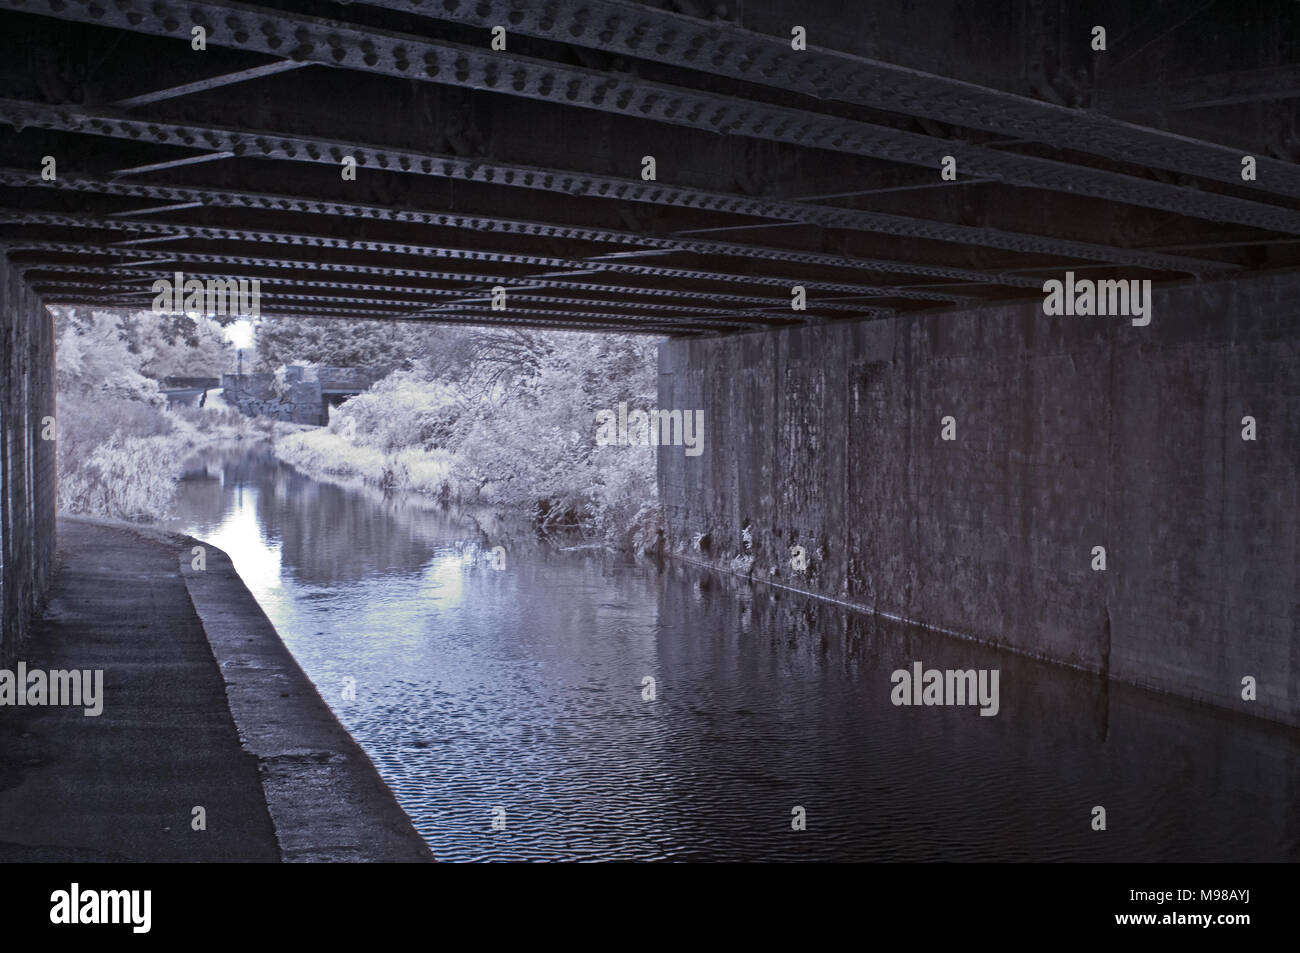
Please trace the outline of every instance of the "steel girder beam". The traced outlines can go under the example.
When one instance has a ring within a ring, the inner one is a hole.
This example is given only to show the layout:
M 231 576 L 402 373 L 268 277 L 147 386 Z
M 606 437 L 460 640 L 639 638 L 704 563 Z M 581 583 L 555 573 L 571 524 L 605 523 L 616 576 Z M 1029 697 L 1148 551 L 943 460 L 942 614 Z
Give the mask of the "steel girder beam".
M 418 308 L 422 311 L 456 310 L 462 305 L 418 299 L 455 297 L 464 299 L 464 305 L 490 301 L 486 294 L 467 298 L 468 292 L 442 289 L 398 289 L 387 286 L 357 285 L 323 282 L 283 282 L 290 290 L 281 290 L 277 281 L 222 272 L 221 279 L 260 280 L 263 296 L 296 300 L 330 300 L 388 304 L 397 307 Z M 508 298 L 510 302 L 524 301 L 530 304 L 571 305 L 580 308 L 610 309 L 614 312 L 565 310 L 531 307 L 525 309 L 529 314 L 570 313 L 640 321 L 643 315 L 618 315 L 619 310 L 646 311 L 645 320 L 667 321 L 703 318 L 718 326 L 749 327 L 767 326 L 770 316 L 748 311 L 618 302 L 595 299 L 525 295 L 511 291 Z M 121 296 L 155 296 L 148 288 L 156 278 L 172 279 L 172 274 L 161 273 L 133 275 L 129 281 L 105 282 L 102 271 L 86 271 L 80 273 L 99 275 L 100 281 L 81 281 L 65 276 L 74 273 L 54 267 L 43 267 L 24 271 L 28 281 L 35 288 L 70 288 Z M 409 298 L 386 298 L 354 293 L 366 290 L 389 294 L 406 294 Z M 835 309 L 858 314 L 874 309 L 838 304 Z M 300 290 L 313 287 L 322 289 L 313 294 L 298 294 Z M 206 273 L 191 270 L 190 275 Z
M 434 271 L 391 266 L 269 257 L 265 255 L 247 256 L 169 249 L 163 252 L 102 243 L 0 238 L 0 248 L 9 250 L 11 263 L 20 271 L 39 268 L 95 268 L 74 263 L 66 265 L 41 256 L 40 253 L 68 254 L 83 258 L 89 256 L 116 257 L 127 261 L 96 270 L 125 269 L 137 261 L 143 266 L 154 266 L 161 253 L 166 263 L 177 262 L 232 266 L 247 269 L 259 268 L 426 280 L 463 282 L 476 288 L 489 288 L 494 285 L 527 289 L 540 288 L 591 292 L 628 297 L 644 296 L 715 302 L 733 302 L 745 304 L 788 304 L 788 300 L 685 289 L 601 284 L 574 280 L 576 272 L 566 279 L 548 275 L 525 276 L 487 275 L 471 273 Z M 879 313 L 891 313 L 892 309 L 872 308 Z
M 816 36 L 806 52 L 793 52 L 788 37 L 776 37 L 623 0 L 548 0 L 544 3 L 524 3 L 513 0 L 351 0 L 355 3 L 486 28 L 497 25 L 521 34 L 731 78 L 815 97 L 911 115 L 1141 166 L 1163 169 L 1239 186 L 1300 197 L 1300 166 L 1258 156 L 1258 181 L 1240 181 L 1240 150 L 1118 120 L 1094 111 L 1071 108 L 818 46 Z
M 861 295 L 961 303 L 988 300 L 959 290 L 947 291 L 942 283 L 930 286 L 870 285 L 831 281 L 816 277 L 751 277 L 748 273 L 673 268 L 601 260 L 603 256 L 540 259 L 528 254 L 448 248 L 438 243 L 439 257 L 463 260 L 483 260 L 511 264 L 540 265 L 544 267 L 674 278 L 678 280 L 744 283 L 788 289 L 794 285 Z M 353 247 L 399 254 L 428 255 L 430 246 L 402 246 L 394 244 L 377 247 L 360 237 L 353 239 L 322 237 L 315 229 L 308 233 L 277 233 L 254 229 L 215 229 L 199 224 L 174 224 L 170 222 L 140 221 L 130 217 L 77 215 L 68 213 L 0 208 L 0 221 L 15 221 L 33 225 L 72 226 L 94 229 L 110 229 L 170 237 L 303 244 L 317 244 L 318 237 L 325 247 Z
M 529 295 L 511 287 L 508 300 L 540 304 L 562 304 L 617 311 L 633 311 L 670 320 L 675 316 L 706 316 L 722 322 L 766 311 L 786 313 L 790 311 L 788 299 L 745 297 L 743 303 L 751 305 L 748 309 L 699 307 L 685 304 L 661 304 L 599 297 L 589 298 L 549 295 Z M 120 266 L 69 265 L 57 263 L 25 263 L 21 269 L 32 287 L 55 284 L 105 292 L 129 292 L 133 286 L 150 285 L 159 278 L 173 279 L 175 271 L 158 266 L 148 269 L 126 269 Z M 185 274 L 191 276 L 208 275 L 228 279 L 260 280 L 264 288 L 275 288 L 282 284 L 295 289 L 318 288 L 341 292 L 373 292 L 407 295 L 411 298 L 455 299 L 462 302 L 490 300 L 490 289 L 450 289 L 391 284 L 384 285 L 281 278 L 253 274 L 252 269 L 239 273 L 202 265 L 186 267 Z M 858 315 L 883 313 L 881 308 L 813 298 L 807 303 L 810 314 L 827 311 Z M 407 304 L 454 308 L 456 303 L 411 301 Z M 98 277 L 100 281 L 77 281 L 68 275 L 89 275 Z M 104 280 L 115 273 L 120 276 L 115 280 Z M 330 297 L 322 291 L 314 297 Z M 349 298 L 349 294 L 339 294 L 334 297 Z M 738 325 L 753 322 L 736 321 Z
M 972 301 L 971 296 L 829 281 L 813 277 L 789 277 L 716 272 L 590 259 L 568 259 L 516 253 L 464 249 L 357 238 L 339 238 L 319 234 L 231 228 L 61 213 L 0 208 L 0 223 L 122 231 L 178 238 L 341 249 L 389 254 L 488 262 L 556 269 L 608 273 L 689 281 L 738 283 L 789 289 L 796 285 L 848 294 L 936 301 Z
M 787 263 L 944 278 L 984 284 L 1037 289 L 1035 282 L 1014 274 L 881 259 L 868 259 L 820 252 L 710 240 L 674 235 L 665 236 L 604 228 L 595 228 L 464 213 L 422 211 L 320 199 L 233 190 L 109 180 L 63 174 L 53 183 L 28 170 L 0 168 L 0 186 L 32 187 L 169 201 L 179 204 L 112 214 L 125 216 L 190 207 L 253 209 L 389 221 L 431 226 L 626 245 L 675 252 L 738 257 Z
M 1087 196 L 1211 220 L 1300 234 L 1300 212 L 1226 195 L 1198 191 L 1092 167 L 998 151 L 830 115 L 611 74 L 498 51 L 401 34 L 221 0 L 116 0 L 111 5 L 95 0 L 0 0 L 1 8 L 188 41 L 193 25 L 205 28 L 208 44 L 410 80 L 445 84 L 597 110 L 721 134 L 744 136 L 922 166 L 937 171 L 945 155 L 956 155 L 962 173 L 1028 187 Z M 1240 155 L 1223 158 L 1224 172 L 1240 173 Z M 1300 196 L 1300 169 L 1291 168 L 1296 190 L 1285 193 Z M 1285 175 L 1273 190 L 1286 190 Z
M 316 137 L 294 136 L 267 131 L 246 131 L 223 127 L 138 120 L 105 111 L 0 99 L 0 123 L 143 141 L 205 151 L 231 151 L 237 156 L 339 165 L 344 156 L 355 156 L 358 167 L 470 180 L 483 183 L 544 190 L 571 195 L 642 202 L 923 239 L 1027 253 L 1110 262 L 1116 264 L 1201 275 L 1238 269 L 1236 265 L 1212 260 L 1158 254 L 1105 245 L 872 212 L 729 194 L 608 176 L 499 163 Z
M 373 297 L 312 295 L 264 289 L 259 292 L 262 306 L 295 303 L 298 308 L 308 304 L 329 308 L 333 305 L 366 305 L 372 310 L 390 311 L 410 317 L 430 315 L 435 309 L 420 308 L 421 303 Z M 566 309 L 531 308 L 513 310 L 516 317 L 522 314 L 541 320 L 589 320 L 631 327 L 676 327 L 666 323 L 658 316 L 642 320 L 622 315 Z M 773 326 L 771 322 L 759 320 L 718 320 L 712 317 L 696 316 L 685 326 L 721 331 L 743 329 L 752 330 Z M 122 303 L 133 301 L 145 308 L 157 295 L 148 289 L 128 290 L 118 288 L 112 296 Z M 47 282 L 33 285 L 56 296 L 66 291 L 72 293 L 89 291 L 84 282 Z M 497 316 L 503 313 L 489 308 L 452 307 L 445 309 L 456 314 L 486 312 Z
M 171 252 L 164 263 L 146 261 L 96 265 L 69 263 L 41 258 L 15 258 L 10 263 L 25 275 L 34 272 L 57 274 L 105 275 L 118 274 L 135 282 L 172 277 L 176 269 L 162 266 L 184 262 L 186 273 L 287 283 L 293 286 L 385 291 L 441 297 L 462 297 L 487 291 L 496 284 L 508 287 L 511 299 L 582 303 L 602 307 L 724 316 L 737 314 L 739 310 L 682 304 L 664 305 L 626 299 L 648 296 L 751 306 L 750 310 L 788 310 L 788 297 L 765 297 L 630 286 L 617 286 L 540 278 L 492 276 L 346 265 L 279 259 L 255 259 L 185 252 Z M 379 273 L 393 279 L 382 285 L 271 275 L 255 273 L 259 270 L 291 269 L 328 271 L 335 270 L 358 274 Z M 59 251 L 80 256 L 122 256 L 128 251 L 151 260 L 156 254 L 109 246 L 38 242 L 18 244 L 16 251 L 28 254 L 55 246 Z M 589 299 L 519 294 L 533 287 L 604 294 L 603 298 Z M 812 298 L 812 309 L 886 313 L 893 309 L 865 308 Z M 409 284 L 418 279 L 464 282 L 471 287 L 448 289 Z M 217 265 L 230 265 L 243 271 Z
M 31 288 L 39 294 L 45 292 L 56 295 L 66 292 L 102 295 L 108 297 L 137 302 L 143 308 L 158 295 L 148 288 L 136 288 L 119 285 L 103 285 L 93 282 L 36 279 L 29 281 Z M 313 295 L 285 292 L 274 289 L 262 288 L 259 293 L 262 301 L 276 302 L 283 301 L 315 302 L 324 305 L 353 303 L 379 306 L 405 312 L 420 309 L 421 302 L 389 298 L 346 295 Z M 584 317 L 590 315 L 575 311 L 573 316 Z M 600 315 L 616 320 L 619 315 Z M 529 313 L 547 313 L 530 309 Z
M 119 100 L 113 104 L 116 108 L 127 109 L 194 94 L 237 83 L 258 79 L 296 69 L 302 68 L 309 64 L 288 60 L 278 60 L 271 63 L 209 78 Z
M 592 317 L 577 315 L 552 318 L 535 318 L 486 309 L 463 309 L 455 313 L 426 323 L 471 323 L 484 326 L 496 324 L 526 327 L 553 327 L 620 330 L 661 334 L 676 334 L 684 332 L 723 333 L 736 330 L 734 326 L 705 322 L 683 325 L 632 321 L 604 315 Z M 415 321 L 423 320 L 419 312 L 400 308 L 372 306 L 368 307 L 313 305 L 309 308 L 299 304 L 269 302 L 264 300 L 259 309 L 260 314 L 287 314 L 306 318 L 326 316 L 361 317 Z M 107 302 L 101 297 L 83 295 L 71 289 L 49 292 L 43 298 L 46 304 L 100 307 L 146 307 L 149 296 L 131 296 L 117 297 Z M 132 300 L 140 302 L 133 306 Z
M 220 151 L 178 158 L 161 162 L 118 169 L 112 173 L 116 176 L 138 175 L 162 171 L 180 167 L 233 158 L 235 153 Z
M 478 327 L 508 326 L 557 330 L 584 331 L 617 331 L 623 333 L 644 333 L 682 336 L 715 333 L 725 330 L 708 327 L 642 325 L 586 319 L 543 321 L 508 316 L 502 316 L 500 312 L 482 312 L 464 311 L 457 314 L 437 317 L 436 324 L 461 324 Z M 380 309 L 318 307 L 309 310 L 293 305 L 271 305 L 260 309 L 263 314 L 269 313 L 283 316 L 309 319 L 329 315 L 352 319 L 401 320 L 419 323 L 435 323 L 397 312 Z M 105 307 L 105 302 L 97 298 L 69 294 L 47 297 L 44 303 L 58 305 Z
M 135 285 L 150 285 L 159 278 L 174 278 L 175 269 L 167 270 L 160 265 L 150 269 L 58 263 L 22 263 L 22 272 L 34 288 L 48 282 L 103 291 L 128 290 Z M 406 295 L 413 299 L 428 298 L 437 299 L 462 298 L 475 293 L 473 289 L 451 289 L 390 283 L 380 284 L 329 281 L 294 278 L 290 280 L 251 273 L 254 269 L 238 272 L 201 265 L 186 267 L 185 274 L 189 276 L 207 275 L 226 279 L 259 280 L 267 288 L 282 283 L 296 289 L 320 288 L 345 292 L 372 292 Z M 508 297 L 513 301 L 577 305 L 614 310 L 633 310 L 660 314 L 666 317 L 681 315 L 735 316 L 745 313 L 739 309 L 706 308 L 680 304 L 665 304 L 605 298 L 587 298 L 526 294 L 512 288 Z M 783 307 L 788 310 L 788 300 L 776 298 L 747 298 L 745 302 L 765 306 L 755 310 Z M 819 309 L 858 311 L 855 306 L 813 301 Z M 68 275 L 85 275 L 97 277 L 99 281 L 77 281 Z M 119 274 L 118 279 L 105 282 L 105 277 Z M 486 296 L 480 292 L 475 300 L 481 300 Z
M 456 289 L 411 288 L 412 293 L 435 292 L 442 295 L 482 300 L 482 292 L 499 283 L 509 287 L 512 299 L 557 302 L 555 297 L 517 295 L 516 289 L 552 288 L 635 297 L 646 296 L 701 300 L 713 303 L 728 301 L 751 306 L 749 310 L 678 306 L 676 310 L 686 313 L 675 318 L 647 313 L 646 318 L 678 322 L 683 327 L 697 327 L 701 315 L 709 325 L 734 329 L 781 326 L 790 322 L 789 300 L 782 298 L 768 298 L 629 286 L 616 287 L 550 279 L 546 277 L 508 278 L 296 260 L 268 260 L 172 251 L 165 262 L 155 262 L 156 252 L 130 248 L 49 242 L 17 242 L 17 252 L 54 251 L 81 256 L 92 255 L 136 258 L 152 271 L 136 271 L 123 264 L 100 267 L 9 257 L 13 265 L 24 275 L 33 271 L 102 274 L 118 272 L 133 279 L 144 276 L 172 278 L 175 269 L 164 270 L 162 266 L 185 262 L 191 273 L 211 273 L 226 278 L 233 276 L 229 269 L 193 268 L 190 262 L 229 264 L 253 272 L 258 266 L 323 272 L 336 271 L 351 274 L 377 273 L 391 277 L 417 277 L 461 281 L 476 287 Z M 822 316 L 824 312 L 841 312 L 857 317 L 885 317 L 896 313 L 895 309 L 874 305 L 844 304 L 810 297 L 806 319 Z M 639 308 L 642 303 L 637 301 L 571 299 L 586 306 Z M 263 282 L 280 282 L 294 287 L 317 283 L 327 286 L 347 286 L 342 283 L 305 281 L 262 275 Z M 426 308 L 424 313 L 455 313 L 465 306 L 452 304 L 443 309 Z M 128 290 L 124 282 L 109 286 L 119 294 Z M 751 320 L 735 320 L 742 314 L 752 314 Z M 398 290 L 385 286 L 378 286 L 383 290 Z

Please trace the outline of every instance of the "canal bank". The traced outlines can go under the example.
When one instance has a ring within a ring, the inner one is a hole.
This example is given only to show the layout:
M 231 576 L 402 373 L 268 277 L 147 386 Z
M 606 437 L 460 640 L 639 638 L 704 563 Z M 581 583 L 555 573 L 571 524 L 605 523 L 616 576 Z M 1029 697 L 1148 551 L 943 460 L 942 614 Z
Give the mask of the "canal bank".
M 1293 861 L 1300 856 L 1300 743 L 1286 726 L 1137 688 L 874 615 L 867 615 L 675 561 L 632 560 L 596 550 L 562 551 L 524 523 L 443 507 L 417 495 L 312 479 L 257 446 L 208 451 L 186 467 L 170 528 L 226 551 L 293 656 L 367 755 L 440 861 L 632 860 L 856 860 Z M 925 668 L 1000 670 L 1000 708 L 993 718 L 963 706 L 901 707 L 892 704 L 892 672 Z M 1097 804 L 1112 818 L 1104 834 L 1090 827 Z M 791 829 L 792 807 L 807 809 L 807 830 Z M 348 677 L 357 682 L 354 700 L 340 694 Z
M 186 536 L 134 525 L 64 517 L 59 521 L 57 567 L 47 605 L 19 653 L 29 670 L 102 670 L 102 714 L 88 717 L 81 706 L 23 706 L 0 710 L 0 861 L 429 861 L 431 853 L 367 757 L 321 699 L 221 550 Z

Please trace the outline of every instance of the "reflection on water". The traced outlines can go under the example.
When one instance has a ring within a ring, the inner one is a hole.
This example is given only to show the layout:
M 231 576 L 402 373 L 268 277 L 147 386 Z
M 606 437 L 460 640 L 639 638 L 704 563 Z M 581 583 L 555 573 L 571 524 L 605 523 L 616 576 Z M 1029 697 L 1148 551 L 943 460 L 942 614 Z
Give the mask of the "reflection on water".
M 1118 685 L 1104 692 L 1099 679 L 669 563 L 662 569 L 592 551 L 562 552 L 540 543 L 525 528 L 429 507 L 420 501 L 313 481 L 257 449 L 239 449 L 197 460 L 178 494 L 178 527 L 229 552 L 245 581 L 321 693 L 371 758 L 441 859 L 1300 860 L 1300 746 L 1293 731 Z M 1002 711 L 989 719 L 973 708 L 893 707 L 889 673 L 916 660 L 937 668 L 999 668 Z M 1106 807 L 1108 830 L 1095 833 L 1090 825 L 1094 805 Z M 795 806 L 806 810 L 807 830 L 791 830 Z M 655 678 L 656 700 L 643 701 L 643 677 Z M 493 808 L 505 809 L 506 830 L 492 831 Z M 490 550 L 506 549 L 504 569 L 493 569 Z

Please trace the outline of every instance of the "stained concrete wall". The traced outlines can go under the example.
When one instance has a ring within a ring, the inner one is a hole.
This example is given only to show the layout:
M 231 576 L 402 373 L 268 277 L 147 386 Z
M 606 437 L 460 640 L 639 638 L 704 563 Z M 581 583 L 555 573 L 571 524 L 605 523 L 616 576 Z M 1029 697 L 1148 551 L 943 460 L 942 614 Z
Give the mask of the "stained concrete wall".
M 1297 463 L 1300 459 L 1300 277 L 1295 274 L 1156 289 L 1152 324 L 1142 329 L 1119 317 L 1047 318 L 1038 302 L 726 338 L 669 340 L 660 349 L 659 408 L 705 411 L 705 452 L 692 458 L 679 446 L 659 449 L 659 484 L 670 550 L 768 580 L 1137 684 L 1295 724 L 1300 722 L 1300 614 L 1297 610 Z M 804 546 L 810 564 L 804 573 L 791 566 L 791 546 Z M 1258 679 L 1258 700 L 1243 701 L 1241 678 Z M 1242 440 L 1242 417 L 1257 418 L 1258 440 Z M 1093 546 L 1106 548 L 1107 570 L 1091 569 Z M 941 440 L 941 418 L 955 417 L 956 440 Z
M 0 607 L 4 608 L 0 629 L 0 665 L 9 665 L 25 635 L 32 615 L 49 582 L 53 569 L 55 538 L 56 487 L 56 442 L 42 439 L 45 418 L 55 416 L 54 336 L 52 317 L 4 257 L 0 255 Z
M 246 415 L 320 426 L 328 422 L 326 407 L 319 383 L 315 380 L 305 381 L 299 376 L 285 378 L 286 390 L 282 391 L 274 373 L 241 374 L 226 374 L 222 376 L 223 399 Z

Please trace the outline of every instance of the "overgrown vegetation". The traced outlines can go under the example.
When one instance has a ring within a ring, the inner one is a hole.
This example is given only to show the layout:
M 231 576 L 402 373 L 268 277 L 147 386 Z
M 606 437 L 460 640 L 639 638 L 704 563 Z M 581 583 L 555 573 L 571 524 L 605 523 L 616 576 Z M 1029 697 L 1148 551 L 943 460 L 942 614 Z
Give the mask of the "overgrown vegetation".
M 418 329 L 420 353 L 403 355 L 405 367 L 336 409 L 326 430 L 287 434 L 277 439 L 277 453 L 306 471 L 358 478 L 374 485 L 407 488 L 464 504 L 486 504 L 528 513 L 545 527 L 572 526 L 617 546 L 643 549 L 653 544 L 659 527 L 653 447 L 596 445 L 595 414 L 625 401 L 637 408 L 655 404 L 655 342 L 642 336 L 496 330 Z M 280 351 L 285 359 L 340 363 L 340 357 L 314 340 L 308 352 Z
M 525 513 L 547 528 L 566 526 L 620 547 L 646 548 L 655 542 L 659 522 L 653 447 L 596 445 L 596 414 L 621 404 L 648 409 L 655 404 L 655 342 L 640 336 L 452 328 L 391 322 L 277 319 L 258 327 L 257 368 L 270 371 L 292 363 L 396 368 L 383 381 L 333 411 L 328 428 L 304 431 L 281 427 L 275 445 L 282 458 L 309 473 L 356 479 L 376 486 L 409 489 L 443 500 Z M 205 409 L 166 408 L 156 380 L 167 375 L 213 377 L 232 368 L 234 353 L 216 323 L 182 316 L 63 309 L 56 313 L 58 348 L 60 506 L 63 510 L 130 519 L 159 518 L 168 510 L 181 462 L 191 448 L 207 440 L 271 429 L 268 421 L 252 421 L 212 400 Z
M 127 314 L 79 309 L 54 309 L 57 341 L 58 504 L 62 511 L 133 520 L 150 520 L 167 515 L 182 462 L 188 452 L 206 440 L 251 435 L 256 425 L 233 410 L 217 407 L 167 409 L 155 376 L 215 376 L 227 368 L 232 350 L 219 329 L 210 322 L 178 316 L 160 316 L 147 312 Z

